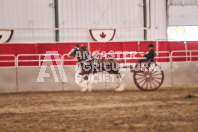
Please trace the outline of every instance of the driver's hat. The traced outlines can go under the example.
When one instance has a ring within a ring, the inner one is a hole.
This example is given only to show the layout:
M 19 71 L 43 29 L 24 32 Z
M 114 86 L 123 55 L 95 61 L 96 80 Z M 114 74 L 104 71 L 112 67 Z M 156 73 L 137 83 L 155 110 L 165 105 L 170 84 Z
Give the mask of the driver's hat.
M 149 44 L 148 47 L 154 47 L 153 44 Z

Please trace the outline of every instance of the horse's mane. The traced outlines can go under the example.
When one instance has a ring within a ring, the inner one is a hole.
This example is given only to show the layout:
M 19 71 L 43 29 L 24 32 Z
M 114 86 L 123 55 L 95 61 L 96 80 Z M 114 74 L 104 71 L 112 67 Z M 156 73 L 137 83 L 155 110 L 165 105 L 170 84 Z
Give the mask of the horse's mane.
M 86 52 L 86 55 L 84 59 L 87 59 L 90 55 L 91 57 L 91 55 L 88 50 L 86 46 L 81 46 L 83 52 Z

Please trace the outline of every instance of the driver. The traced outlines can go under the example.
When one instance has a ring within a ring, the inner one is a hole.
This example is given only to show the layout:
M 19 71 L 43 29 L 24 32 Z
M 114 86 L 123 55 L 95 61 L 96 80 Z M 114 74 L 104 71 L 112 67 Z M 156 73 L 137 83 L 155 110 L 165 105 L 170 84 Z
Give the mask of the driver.
M 139 60 L 136 66 L 142 65 L 141 64 L 142 62 L 146 62 L 151 63 L 149 62 L 154 62 L 155 51 L 154 48 L 153 44 L 149 44 L 148 49 L 149 47 L 149 53 L 147 54 L 143 54 L 143 53 L 139 55 L 146 58 L 146 59 Z

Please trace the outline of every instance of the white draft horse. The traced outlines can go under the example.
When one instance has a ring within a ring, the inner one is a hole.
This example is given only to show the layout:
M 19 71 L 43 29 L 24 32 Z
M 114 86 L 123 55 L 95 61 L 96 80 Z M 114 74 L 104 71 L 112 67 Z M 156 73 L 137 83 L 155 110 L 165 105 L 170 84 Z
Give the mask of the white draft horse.
M 124 90 L 124 86 L 123 86 L 121 74 L 119 72 L 119 63 L 120 61 L 113 58 L 101 57 L 103 58 L 98 58 L 91 55 L 85 46 L 81 46 L 77 45 L 69 52 L 68 56 L 71 58 L 77 57 L 78 61 L 78 71 L 76 72 L 75 81 L 82 87 L 81 91 L 83 92 L 88 91 L 92 91 L 92 87 L 91 85 L 93 81 L 95 73 L 100 72 L 106 71 L 107 72 L 110 74 L 114 74 L 116 76 L 116 80 L 117 84 L 116 87 L 116 91 L 122 91 Z M 83 81 L 85 84 L 85 86 L 80 85 Z

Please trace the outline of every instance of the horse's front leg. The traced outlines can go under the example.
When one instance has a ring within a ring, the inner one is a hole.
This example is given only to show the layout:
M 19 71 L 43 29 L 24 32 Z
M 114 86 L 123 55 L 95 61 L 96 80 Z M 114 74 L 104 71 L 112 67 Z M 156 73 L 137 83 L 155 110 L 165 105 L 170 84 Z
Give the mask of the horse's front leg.
M 83 77 L 85 85 L 86 86 L 82 87 L 81 92 L 86 92 L 87 91 L 91 92 L 92 90 L 92 82 L 93 78 L 92 80 L 93 76 L 92 74 L 85 74 L 84 79 Z
M 88 74 L 84 74 L 82 80 L 83 80 L 82 83 L 81 88 L 82 86 L 81 92 L 86 92 L 87 91 L 88 79 Z
M 92 73 L 90 75 L 89 73 L 87 86 L 88 92 L 90 92 L 92 91 L 92 84 L 94 76 Z

